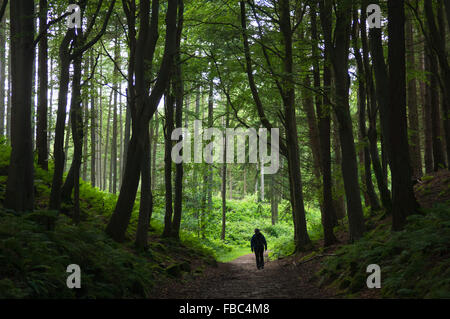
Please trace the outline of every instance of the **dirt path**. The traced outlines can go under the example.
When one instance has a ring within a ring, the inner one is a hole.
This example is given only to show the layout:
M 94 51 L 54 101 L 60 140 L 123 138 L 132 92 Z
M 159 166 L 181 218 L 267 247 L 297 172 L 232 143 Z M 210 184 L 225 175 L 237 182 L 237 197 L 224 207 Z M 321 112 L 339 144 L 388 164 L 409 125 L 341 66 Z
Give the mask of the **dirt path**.
M 252 253 L 226 263 L 218 263 L 217 267 L 208 267 L 201 276 L 194 279 L 189 279 L 183 282 L 175 282 L 160 289 L 156 298 L 195 299 L 219 299 L 223 298 L 236 299 L 247 299 L 280 298 L 284 299 L 295 298 L 328 298 L 333 297 L 330 293 L 319 289 L 310 279 L 318 268 L 318 261 L 313 261 L 296 266 L 290 258 L 266 262 L 264 270 L 256 270 L 255 257 Z M 267 260 L 267 252 L 264 259 Z

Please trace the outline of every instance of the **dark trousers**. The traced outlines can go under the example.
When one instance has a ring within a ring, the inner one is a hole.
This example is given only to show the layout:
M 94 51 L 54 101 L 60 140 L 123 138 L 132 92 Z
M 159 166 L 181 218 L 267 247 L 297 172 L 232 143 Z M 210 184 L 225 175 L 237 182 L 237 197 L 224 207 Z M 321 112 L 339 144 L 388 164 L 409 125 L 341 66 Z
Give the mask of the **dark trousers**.
M 257 247 L 254 250 L 256 258 L 256 264 L 258 269 L 264 266 L 264 247 L 261 248 Z

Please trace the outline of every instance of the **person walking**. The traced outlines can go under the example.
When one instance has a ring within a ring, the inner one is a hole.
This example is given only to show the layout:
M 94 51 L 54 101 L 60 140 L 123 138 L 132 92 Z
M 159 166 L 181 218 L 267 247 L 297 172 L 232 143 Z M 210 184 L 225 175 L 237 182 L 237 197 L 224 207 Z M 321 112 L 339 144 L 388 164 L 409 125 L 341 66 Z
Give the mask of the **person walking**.
M 264 269 L 264 253 L 265 249 L 267 252 L 267 244 L 266 240 L 264 236 L 260 231 L 259 229 L 255 229 L 254 232 L 256 233 L 252 236 L 251 241 L 251 251 L 255 253 L 257 269 Z

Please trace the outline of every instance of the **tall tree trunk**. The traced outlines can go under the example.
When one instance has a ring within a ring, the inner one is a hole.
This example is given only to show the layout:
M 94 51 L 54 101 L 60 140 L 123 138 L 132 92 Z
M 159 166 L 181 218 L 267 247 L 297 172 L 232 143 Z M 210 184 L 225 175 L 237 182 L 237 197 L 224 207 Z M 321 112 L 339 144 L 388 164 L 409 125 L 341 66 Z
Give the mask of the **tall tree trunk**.
M 247 169 L 245 165 L 244 164 L 243 180 L 243 193 L 244 199 L 247 194 Z
M 116 206 L 106 229 L 107 234 L 117 241 L 123 241 L 130 219 L 136 195 L 141 170 L 140 166 L 143 156 L 145 143 L 141 142 L 143 137 L 142 132 L 148 128 L 149 122 L 155 112 L 170 79 L 170 72 L 173 63 L 173 59 L 176 49 L 176 29 L 177 7 L 177 0 L 169 0 L 166 16 L 166 34 L 164 54 L 155 84 L 148 97 L 149 86 L 144 79 L 143 64 L 145 56 L 149 62 L 153 60 L 154 47 L 144 50 L 152 44 L 142 43 L 136 51 L 139 56 L 136 59 L 136 87 L 140 95 L 141 100 L 136 102 L 136 108 L 132 111 L 133 129 L 133 134 L 130 140 L 124 174 L 123 181 Z M 156 37 L 151 37 L 156 45 L 157 31 L 157 23 L 154 28 L 150 28 Z M 152 14 L 157 16 L 158 12 L 152 8 Z M 145 22 L 141 21 L 141 27 L 145 29 Z M 141 10 L 141 14 L 145 14 L 146 10 Z M 146 1 L 140 2 L 145 5 Z M 149 57 L 147 53 L 151 53 Z
M 156 182 L 156 157 L 158 141 L 159 133 L 159 129 L 158 112 L 155 112 L 154 121 L 153 119 L 154 124 L 154 128 L 155 132 L 152 140 L 153 144 L 151 148 L 152 152 L 153 152 L 152 157 L 151 175 L 152 177 L 151 184 L 151 188 L 152 192 L 155 188 Z
M 7 94 L 6 115 L 6 136 L 9 143 L 10 145 L 11 135 L 11 99 L 12 87 L 11 62 L 11 49 L 9 49 L 8 58 L 8 68 L 7 89 Z M 10 32 L 6 32 L 9 33 L 10 36 Z
M 54 92 L 53 85 L 51 85 L 50 92 L 50 94 L 48 106 L 48 111 L 47 118 L 48 116 L 47 125 L 47 148 L 48 152 L 50 151 L 50 147 L 52 139 L 52 135 L 53 134 L 49 133 L 53 131 L 53 92 Z M 50 73 L 52 76 L 53 72 L 53 57 L 51 57 L 50 60 Z
M 332 167 L 332 175 L 334 180 L 333 185 L 334 203 L 337 219 L 341 220 L 345 218 L 346 214 L 345 191 L 343 183 L 342 170 L 342 154 L 337 121 L 335 113 L 330 113 L 330 117 L 332 126 L 331 133 L 332 131 L 332 148 L 334 151 L 334 164 Z M 332 80 L 330 80 L 330 87 L 332 87 Z M 331 69 L 328 71 L 331 72 Z M 331 90 L 328 92 L 331 93 Z
M 325 64 L 323 74 L 325 95 L 325 99 L 318 95 L 315 98 L 316 111 L 318 120 L 319 154 L 319 162 L 322 174 L 322 224 L 324 231 L 324 245 L 327 246 L 331 245 L 337 241 L 333 231 L 334 224 L 337 219 L 335 209 L 333 205 L 331 164 L 330 139 L 330 114 L 328 105 L 330 104 L 328 99 L 331 76 L 329 67 Z M 313 43 L 312 43 L 313 69 L 313 77 L 314 87 L 317 91 L 321 86 L 319 55 L 317 45 L 319 40 L 317 32 L 317 18 L 316 20 L 317 9 L 316 5 L 311 5 L 311 32 Z M 325 60 L 328 60 L 328 50 L 325 53 Z
M 367 95 L 367 85 L 369 85 L 366 81 L 363 59 L 361 55 L 358 43 L 358 30 L 360 27 L 358 21 L 357 11 L 353 10 L 353 19 L 352 38 L 354 53 L 357 63 L 358 85 L 358 107 L 359 119 L 358 123 L 361 140 L 363 144 L 363 157 L 364 173 L 363 175 L 365 188 L 372 211 L 378 211 L 381 207 L 377 196 L 375 192 L 372 180 L 372 174 L 369 148 L 367 136 L 366 121 Z
M 21 35 L 20 37 L 16 36 L 11 37 L 11 55 L 12 87 L 11 128 L 11 152 L 7 183 L 4 203 L 5 207 L 17 211 L 32 211 L 34 207 L 34 176 L 31 121 L 32 69 L 34 58 L 34 1 L 18 0 L 10 2 L 10 35 Z
M 313 172 L 315 179 L 318 182 L 313 186 L 317 189 L 316 191 L 317 195 L 321 193 L 321 187 L 320 183 L 321 175 L 321 170 L 320 163 L 321 159 L 320 154 L 319 131 L 316 116 L 314 109 L 314 102 L 310 92 L 305 89 L 311 87 L 311 81 L 309 75 L 307 75 L 304 80 L 303 99 L 303 106 L 308 122 L 309 146 L 311 149 L 313 160 Z M 323 202 L 324 201 L 320 200 L 320 208 L 323 216 Z
M 405 32 L 404 28 L 405 20 L 404 0 L 388 0 L 388 25 L 389 41 L 388 45 L 389 77 L 389 103 L 390 115 L 387 119 L 389 127 L 388 144 L 388 156 L 390 164 L 392 177 L 392 214 L 393 216 L 392 227 L 395 231 L 403 229 L 407 216 L 416 212 L 418 208 L 418 204 L 415 198 L 411 177 L 412 173 L 410 164 L 406 117 L 406 72 L 405 49 Z
M 83 135 L 83 142 L 82 169 L 82 179 L 83 181 L 87 181 L 88 162 L 89 153 L 88 155 L 88 135 L 89 115 L 88 98 L 86 97 L 83 99 L 82 97 L 81 103 L 82 107 Z
M 119 145 L 118 166 L 118 176 L 119 182 L 118 187 L 120 190 L 120 186 L 122 182 L 122 178 L 123 158 L 123 122 L 122 101 L 122 97 L 121 93 L 122 89 L 121 83 L 119 83 L 119 100 L 118 104 L 119 112 L 118 122 L 119 140 Z
M 55 129 L 54 152 L 53 150 L 54 160 L 54 171 L 49 204 L 49 208 L 55 210 L 59 210 L 61 198 L 61 190 L 63 175 L 65 168 L 65 164 L 67 152 L 64 152 L 64 134 L 66 122 L 66 113 L 67 99 L 70 76 L 69 70 L 70 64 L 69 45 L 72 41 L 74 34 L 73 29 L 69 29 L 66 34 L 60 45 L 59 52 L 59 68 L 60 72 L 59 77 L 58 102 L 57 116 Z
M 433 161 L 433 168 L 435 172 L 441 168 L 445 167 L 445 162 L 444 151 L 443 146 L 441 140 L 443 137 L 441 133 L 441 121 L 439 99 L 439 88 L 437 75 L 438 73 L 438 69 L 437 60 L 433 52 L 429 49 L 428 55 L 430 66 L 430 72 L 429 77 L 430 83 L 429 88 L 430 92 L 431 120 L 432 139 Z
M 91 186 L 96 188 L 97 160 L 97 122 L 98 120 L 97 115 L 97 111 L 95 105 L 95 94 L 96 92 L 94 83 L 91 80 L 89 93 L 90 97 L 90 115 L 91 123 L 90 127 L 91 145 L 91 159 L 90 176 Z M 93 53 L 91 51 L 90 60 L 91 69 L 93 69 L 95 64 L 94 59 Z
M 226 162 L 227 151 L 226 146 L 227 148 L 227 141 L 225 137 L 224 139 L 224 151 L 223 155 L 222 174 L 222 183 L 221 188 L 222 202 L 222 223 L 221 240 L 224 241 L 226 236 L 226 204 L 227 182 L 227 160 Z M 226 113 L 226 118 L 223 124 L 225 124 L 225 128 L 228 128 L 229 124 L 229 111 L 228 104 L 227 102 L 225 111 Z
M 180 50 L 181 40 L 181 34 L 183 26 L 183 18 L 184 8 L 183 1 L 179 0 L 178 5 L 179 8 L 178 13 L 177 36 L 177 52 L 174 58 L 174 90 L 176 102 L 175 124 L 177 128 L 183 128 L 183 111 L 184 89 L 184 85 L 181 64 L 181 54 Z M 175 180 L 174 181 L 175 186 L 174 207 L 174 214 L 172 223 L 171 236 L 179 240 L 180 227 L 181 223 L 182 213 L 183 189 L 183 162 L 176 164 Z M 183 137 L 181 135 L 178 143 L 182 142 Z
M 424 154 L 425 172 L 427 174 L 433 173 L 433 135 L 432 114 L 432 110 L 431 99 L 432 91 L 431 82 L 434 77 L 431 73 L 430 57 L 429 50 L 425 43 L 423 62 L 423 69 L 426 74 L 427 81 L 424 81 L 423 109 L 424 131 L 424 138 L 425 150 Z
M 439 73 L 440 77 L 441 90 L 443 97 L 443 103 L 444 135 L 447 142 L 446 147 L 447 158 L 450 160 L 450 83 L 450 63 L 448 59 L 448 50 L 446 44 L 446 33 L 444 20 L 443 5 L 443 1 L 437 1 L 437 25 L 434 17 L 433 2 L 432 0 L 424 1 L 424 10 L 429 31 L 428 40 L 432 50 L 434 51 L 439 62 L 441 72 Z M 447 1 L 446 6 L 447 12 L 448 14 L 448 6 L 450 6 Z
M 114 107 L 113 112 L 112 145 L 111 151 L 112 179 L 112 193 L 116 195 L 117 189 L 117 148 L 118 122 L 117 118 L 118 102 L 118 93 L 119 69 L 120 65 L 119 61 L 120 51 L 120 43 L 118 38 L 116 38 L 115 45 L 115 49 L 114 58 L 116 62 L 115 67 L 113 72 L 114 84 Z M 118 28 L 116 25 L 116 32 Z
M 271 219 L 272 225 L 276 225 L 278 222 L 278 203 L 279 205 L 278 198 L 278 191 L 276 187 L 275 188 L 276 182 L 276 176 L 277 175 L 273 174 L 270 177 L 271 182 L 270 185 L 270 194 L 271 214 Z
M 419 119 L 417 100 L 417 82 L 414 76 L 408 80 L 407 95 L 409 133 L 410 139 L 410 145 L 411 163 L 414 178 L 420 178 L 422 175 L 421 146 L 420 142 Z M 414 33 L 412 20 L 412 16 L 410 14 L 406 22 L 406 47 L 407 53 L 406 57 L 407 61 L 407 66 L 411 71 L 416 67 L 416 63 L 414 39 Z
M 332 5 L 331 1 L 326 0 L 321 2 L 321 16 L 325 37 L 325 45 L 330 48 L 330 56 L 336 81 L 334 86 L 336 98 L 336 105 L 334 109 L 339 125 L 339 134 L 342 151 L 342 170 L 346 195 L 348 213 L 350 236 L 351 241 L 361 238 L 365 230 L 364 220 L 359 187 L 356 153 L 352 128 L 352 123 L 349 105 L 349 87 L 348 64 L 349 37 L 350 33 L 351 17 L 351 1 L 342 1 L 337 4 L 335 35 L 334 45 L 331 39 L 331 23 Z
M 63 171 L 66 172 L 68 156 L 69 144 L 71 136 L 71 115 L 70 110 L 69 108 L 68 124 L 66 129 L 64 147 L 64 167 Z
M 73 166 L 74 200 L 74 206 L 73 219 L 77 224 L 80 220 L 79 191 L 80 170 L 83 153 L 83 125 L 82 108 L 81 85 L 81 72 L 82 74 L 81 65 L 82 60 L 81 55 L 73 61 L 74 74 L 73 75 L 71 105 L 70 109 L 71 115 L 72 133 L 74 146 L 74 150 L 72 166 Z M 81 34 L 81 30 L 77 30 L 77 34 Z
M 99 187 L 102 191 L 104 189 L 103 180 L 103 168 L 102 164 L 103 144 L 103 104 L 102 102 L 103 98 L 102 94 L 103 90 L 102 86 L 100 86 L 98 94 L 98 108 L 99 112 L 98 133 L 98 155 L 97 159 L 98 167 L 97 172 L 98 170 L 98 181 Z M 103 70 L 102 63 L 102 59 L 100 55 L 100 76 L 102 76 Z M 97 95 L 97 90 L 95 90 L 95 91 Z
M 0 21 L 1 26 L 0 27 L 0 137 L 5 136 L 5 116 L 6 112 L 5 95 L 6 65 L 6 44 L 7 46 L 6 37 L 6 32 L 5 34 L 6 25 L 5 20 L 6 22 L 5 14 Z M 7 0 L 2 0 L 0 3 L 2 3 Z
M 172 90 L 169 88 L 167 91 L 167 98 L 166 100 L 164 133 L 165 141 L 164 155 L 165 197 L 165 208 L 164 225 L 163 236 L 167 237 L 171 235 L 172 229 L 173 205 L 172 175 L 172 161 L 171 154 L 173 143 L 172 145 L 171 135 L 174 128 L 174 114 L 175 98 Z
M 107 125 L 106 132 L 106 136 L 104 152 L 103 171 L 103 188 L 106 192 L 107 186 L 107 166 L 108 161 L 107 160 L 108 154 L 108 150 L 110 135 L 110 126 L 112 97 L 113 95 L 113 91 L 111 90 L 109 99 L 108 108 L 108 113 L 106 125 Z M 109 184 L 111 184 L 111 180 L 109 180 Z
M 146 248 L 148 244 L 148 230 L 150 225 L 152 210 L 153 212 L 153 197 L 151 189 L 151 179 L 152 177 L 150 173 L 151 153 L 148 126 L 147 127 L 147 132 L 144 127 L 144 145 L 143 156 L 141 164 L 141 193 L 139 213 L 138 222 L 138 227 L 136 233 L 136 247 Z
M 208 99 L 208 128 L 212 128 L 214 124 L 213 114 L 214 108 L 214 93 L 213 88 L 214 84 L 212 76 L 212 74 L 210 74 L 209 92 Z M 208 216 L 212 211 L 212 199 L 213 177 L 213 166 L 214 165 L 210 164 L 206 166 L 208 171 L 207 178 L 207 198 Z M 211 161 L 206 160 L 206 161 L 211 163 Z
M 293 32 L 290 20 L 290 6 L 288 0 L 282 0 L 280 3 L 280 28 L 282 35 L 284 50 L 283 80 L 284 93 L 282 97 L 284 108 L 284 112 L 286 124 L 286 140 L 288 148 L 288 155 L 292 189 L 294 197 L 293 200 L 294 205 L 293 207 L 295 219 L 297 227 L 296 232 L 296 250 L 302 250 L 311 242 L 308 234 L 307 229 L 304 205 L 302 183 L 300 167 L 300 156 L 298 144 L 298 135 L 294 104 L 295 104 L 295 90 L 293 78 L 293 61 L 292 42 Z

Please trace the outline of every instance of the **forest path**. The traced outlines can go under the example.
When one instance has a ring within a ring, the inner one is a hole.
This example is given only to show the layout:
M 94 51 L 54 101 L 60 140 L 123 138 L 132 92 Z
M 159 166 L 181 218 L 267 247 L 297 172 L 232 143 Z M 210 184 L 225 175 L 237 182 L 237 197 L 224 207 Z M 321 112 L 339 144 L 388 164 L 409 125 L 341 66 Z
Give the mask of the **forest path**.
M 317 260 L 298 265 L 294 264 L 291 258 L 272 261 L 266 261 L 264 269 L 257 270 L 254 254 L 248 254 L 226 263 L 218 263 L 218 267 L 208 267 L 202 275 L 194 279 L 176 283 L 160 288 L 157 298 L 190 299 L 260 299 L 269 298 L 273 299 L 322 298 L 334 297 L 329 292 L 320 289 L 310 280 L 318 269 L 319 265 Z M 265 260 L 267 260 L 267 252 L 265 252 Z

